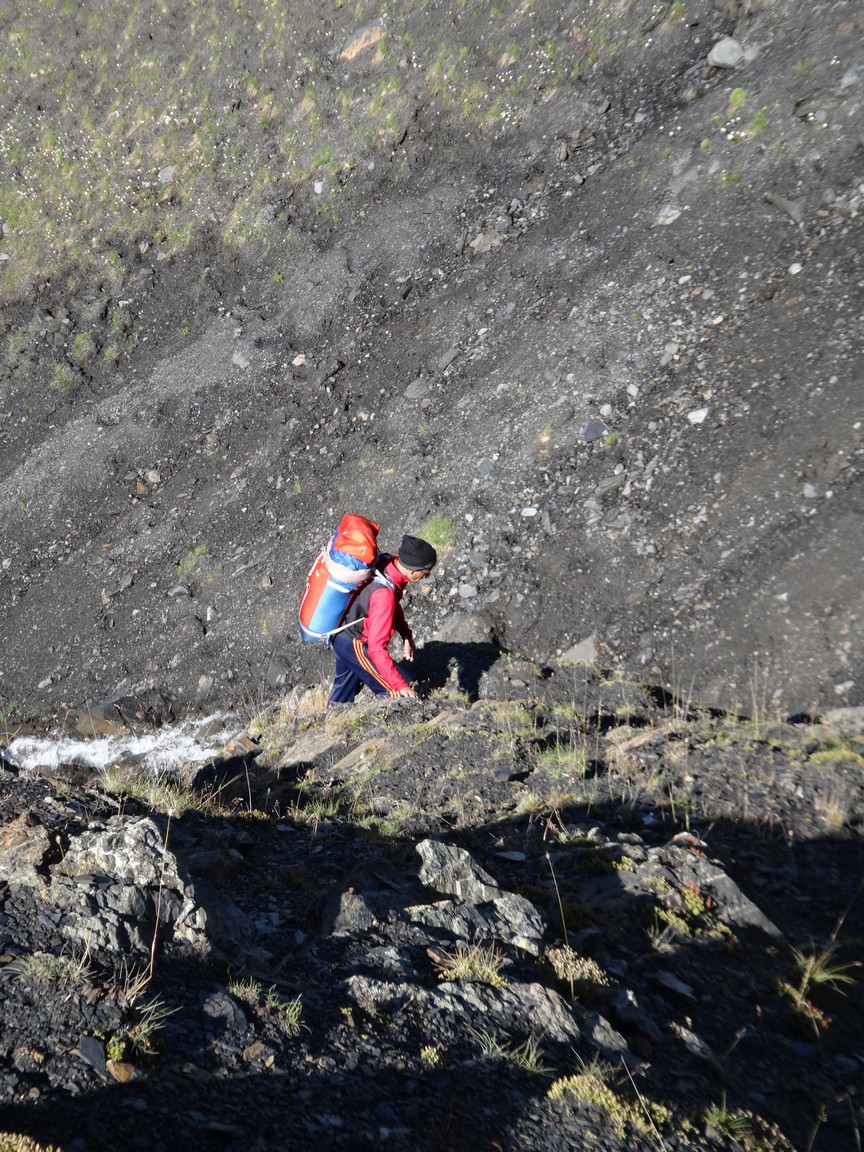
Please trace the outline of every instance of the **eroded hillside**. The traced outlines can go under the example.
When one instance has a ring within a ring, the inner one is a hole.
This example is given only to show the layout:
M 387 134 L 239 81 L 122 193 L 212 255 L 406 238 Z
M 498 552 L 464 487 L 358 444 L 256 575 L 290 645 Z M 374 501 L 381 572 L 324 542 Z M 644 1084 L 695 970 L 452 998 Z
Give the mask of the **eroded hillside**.
M 862 18 L 859 4 L 574 3 L 563 11 L 401 3 L 390 10 L 185 4 L 146 11 L 119 1 L 79 13 L 45 3 L 3 13 L 4 101 L 2 455 L 2 709 L 12 722 L 152 689 L 182 707 L 262 698 L 327 674 L 327 658 L 294 643 L 296 603 L 313 556 L 349 508 L 380 520 L 384 547 L 434 521 L 452 543 L 433 586 L 412 610 L 424 637 L 487 641 L 546 660 L 582 640 L 608 664 L 712 703 L 752 707 L 754 696 L 786 715 L 861 700 L 860 462 Z

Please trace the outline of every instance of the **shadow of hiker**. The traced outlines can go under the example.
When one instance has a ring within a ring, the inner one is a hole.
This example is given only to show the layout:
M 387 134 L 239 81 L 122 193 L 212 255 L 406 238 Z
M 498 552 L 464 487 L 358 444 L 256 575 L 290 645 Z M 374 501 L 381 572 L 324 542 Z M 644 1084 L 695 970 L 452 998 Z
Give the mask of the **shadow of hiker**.
M 416 663 L 417 677 L 428 690 L 443 688 L 449 681 L 469 698 L 473 702 L 479 698 L 479 688 L 482 677 L 496 662 L 504 652 L 497 642 L 451 642 L 431 641 L 423 646 L 418 652 Z

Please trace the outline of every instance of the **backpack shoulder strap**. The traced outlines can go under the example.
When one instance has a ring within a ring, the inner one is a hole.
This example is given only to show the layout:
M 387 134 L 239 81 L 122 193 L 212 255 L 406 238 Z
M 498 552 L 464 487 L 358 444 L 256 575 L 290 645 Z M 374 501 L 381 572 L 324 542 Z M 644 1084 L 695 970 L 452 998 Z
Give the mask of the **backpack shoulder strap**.
M 360 630 L 351 626 L 361 623 L 368 614 L 371 596 L 373 592 L 385 586 L 395 593 L 397 585 L 385 574 L 384 569 L 393 557 L 386 555 L 379 558 L 376 562 L 376 570 L 374 575 L 361 589 L 350 605 L 346 613 L 343 628 L 346 628 L 358 635 Z

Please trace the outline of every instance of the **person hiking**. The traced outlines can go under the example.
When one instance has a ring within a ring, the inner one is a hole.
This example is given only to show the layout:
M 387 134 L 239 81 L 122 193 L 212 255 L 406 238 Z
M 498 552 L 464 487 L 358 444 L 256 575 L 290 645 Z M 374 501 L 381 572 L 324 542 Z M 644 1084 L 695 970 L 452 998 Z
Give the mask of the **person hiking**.
M 374 694 L 418 698 L 416 692 L 394 662 L 388 650 L 389 641 L 398 633 L 403 639 L 404 659 L 413 661 L 415 654 L 413 636 L 403 613 L 401 602 L 406 587 L 428 576 L 437 561 L 437 553 L 433 546 L 418 537 L 404 534 L 397 556 L 383 554 L 377 562 L 375 576 L 360 591 L 346 613 L 345 621 L 348 626 L 334 635 L 332 643 L 336 664 L 334 679 L 328 705 L 352 703 L 364 683 Z

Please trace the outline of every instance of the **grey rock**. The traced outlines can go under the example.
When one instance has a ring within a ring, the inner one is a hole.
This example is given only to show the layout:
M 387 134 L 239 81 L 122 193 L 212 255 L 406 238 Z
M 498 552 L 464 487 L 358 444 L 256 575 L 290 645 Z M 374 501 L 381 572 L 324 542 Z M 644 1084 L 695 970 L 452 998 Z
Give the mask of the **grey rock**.
M 631 1027 L 637 1026 L 644 1020 L 644 1014 L 639 1005 L 635 994 L 630 988 L 616 987 L 612 991 L 609 997 L 609 1010 L 620 1024 Z
M 709 66 L 730 69 L 734 69 L 744 61 L 745 55 L 743 48 L 737 40 L 727 36 L 718 41 L 712 48 L 707 57 Z
M 437 362 L 437 367 L 440 372 L 444 372 L 460 354 L 460 350 L 458 346 L 452 346 L 441 356 Z
M 694 1002 L 698 999 L 696 993 L 692 987 L 684 982 L 673 973 L 661 970 L 656 973 L 656 982 L 665 989 L 690 1002 Z
M 176 858 L 166 845 L 163 833 L 151 819 L 115 816 L 71 839 L 63 860 L 52 868 L 51 895 L 64 916 L 62 930 L 67 938 L 98 950 L 149 952 L 159 919 L 160 931 L 205 949 L 206 916 L 196 903 L 192 886 L 180 877 Z M 100 907 L 100 915 L 93 917 L 93 906 Z
M 373 928 L 376 922 L 375 916 L 362 895 L 352 892 L 343 892 L 335 899 L 327 904 L 322 919 L 322 932 L 337 937 L 354 937 L 359 936 Z
M 607 1019 L 598 1013 L 592 1013 L 581 1022 L 580 1030 L 583 1041 L 588 1045 L 599 1050 L 603 1057 L 616 1065 L 623 1062 L 626 1066 L 632 1069 L 639 1065 L 639 1061 L 630 1051 L 625 1039 L 610 1023 Z
M 421 377 L 412 382 L 405 390 L 403 394 L 406 399 L 418 399 L 425 395 L 429 390 L 429 380 Z
M 595 663 L 599 655 L 596 632 L 584 639 L 574 644 L 562 654 L 562 660 L 566 662 L 589 664 Z
M 579 1045 L 582 1033 L 571 1009 L 558 993 L 538 983 L 509 983 L 500 989 L 481 984 L 464 982 L 459 984 L 444 983 L 438 988 L 428 992 L 415 989 L 415 995 L 425 1011 L 476 1021 L 487 1031 L 490 1026 L 509 1035 L 516 1033 L 540 1036 L 553 1042 Z M 626 1049 L 623 1038 L 618 1037 Z
M 454 845 L 446 844 L 426 839 L 417 844 L 416 849 L 422 861 L 418 877 L 424 885 L 440 893 L 453 896 L 466 903 L 477 904 L 496 899 L 502 894 L 497 882 L 476 863 L 467 851 Z
M 96 1037 L 86 1034 L 82 1034 L 79 1039 L 78 1046 L 78 1051 L 82 1059 L 102 1077 L 107 1075 L 105 1049 L 103 1042 Z
M 591 443 L 604 437 L 608 432 L 608 427 L 603 421 L 595 418 L 588 421 L 582 433 L 582 439 L 584 443 Z
M 240 1007 L 225 990 L 221 989 L 206 997 L 202 1005 L 203 1014 L 211 1020 L 224 1022 L 226 1027 L 240 1032 L 246 1031 L 247 1023 L 246 1016 Z
M 36 886 L 41 879 L 35 869 L 41 866 L 51 846 L 51 839 L 47 830 L 33 814 L 26 812 L 0 828 L 0 881 L 26 884 Z
M 799 226 L 803 224 L 806 213 L 806 200 L 802 198 L 793 200 L 773 192 L 767 192 L 764 197 L 765 201 L 783 212 Z
M 119 735 L 126 731 L 126 726 L 115 703 L 88 703 L 76 719 L 75 729 L 78 734 L 86 737 Z
M 268 666 L 265 678 L 268 685 L 272 688 L 279 688 L 283 687 L 288 683 L 290 676 L 290 669 L 281 661 L 274 657 L 270 662 Z
M 847 737 L 852 737 L 864 735 L 864 706 L 834 708 L 820 715 L 821 723 Z

